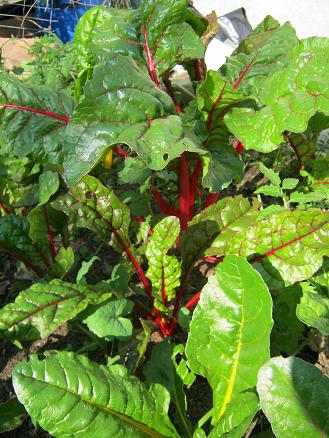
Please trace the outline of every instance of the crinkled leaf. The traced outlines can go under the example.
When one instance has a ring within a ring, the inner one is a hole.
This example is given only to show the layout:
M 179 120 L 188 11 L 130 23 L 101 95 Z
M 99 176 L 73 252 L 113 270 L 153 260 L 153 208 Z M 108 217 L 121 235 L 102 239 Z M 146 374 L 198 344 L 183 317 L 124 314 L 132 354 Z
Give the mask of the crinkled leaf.
M 215 192 L 220 190 L 233 180 L 240 180 L 243 175 L 243 167 L 242 163 L 233 147 L 230 143 L 230 134 L 224 122 L 224 115 L 234 106 L 245 100 L 245 97 L 233 88 L 231 84 L 223 79 L 217 72 L 209 71 L 205 80 L 197 90 L 198 108 L 204 114 L 206 125 L 208 135 L 204 143 L 208 151 L 203 157 L 203 186 Z
M 190 221 L 188 230 L 181 237 L 181 248 L 183 260 L 183 266 L 184 270 L 188 270 L 193 263 L 205 253 L 210 252 L 209 248 L 216 237 L 220 234 L 225 239 L 230 240 L 236 233 L 240 233 L 245 227 L 251 227 L 255 224 L 260 204 L 257 199 L 253 199 L 251 204 L 247 198 L 244 198 L 240 195 L 234 198 L 232 197 L 226 197 L 215 204 L 205 209 Z
M 221 233 L 229 240 L 234 234 L 240 232 L 241 229 L 247 226 L 252 226 L 255 222 L 258 214 L 259 202 L 255 198 L 251 205 L 248 200 L 240 195 L 234 198 L 230 197 L 226 197 L 215 204 L 207 208 L 193 218 L 189 223 L 188 230 L 181 237 L 181 248 L 183 260 L 183 267 L 184 271 L 189 270 L 193 263 L 206 252 L 215 238 Z
M 324 256 L 329 254 L 329 212 L 314 211 L 284 211 L 257 222 L 256 226 L 246 227 L 229 239 L 224 234 L 220 234 L 215 240 L 206 254 L 211 255 L 238 254 L 245 257 L 255 255 L 249 260 L 254 263 L 259 262 L 266 258 L 281 275 L 287 286 L 310 277 L 321 267 Z
M 140 27 L 137 10 L 126 9 L 108 8 L 100 6 L 91 9 L 84 14 L 79 21 L 75 30 L 74 39 L 76 44 L 79 61 L 84 68 L 91 66 L 98 61 L 107 60 L 117 54 L 130 55 L 136 60 L 143 60 L 143 53 L 142 55 L 143 47 L 139 44 L 140 34 Z
M 0 433 L 7 432 L 17 428 L 22 424 L 25 411 L 24 407 L 20 404 L 16 398 L 12 398 L 7 401 L 3 403 L 0 403 Z
M 246 260 L 236 256 L 228 256 L 216 268 L 215 273 L 209 280 L 201 294 L 200 300 L 194 312 L 186 348 L 186 354 L 192 371 L 207 378 L 213 390 L 213 424 L 217 423 L 225 413 L 230 403 L 245 391 L 255 386 L 259 368 L 269 357 L 269 339 L 272 326 L 272 300 L 267 288 L 260 275 L 250 266 Z
M 70 284 L 57 279 L 47 283 L 37 283 L 33 285 L 19 294 L 14 302 L 6 305 L 0 311 L 0 330 L 7 336 L 22 340 L 33 340 L 46 337 L 56 330 L 60 325 L 74 317 L 91 303 L 98 303 L 106 299 L 111 296 L 110 292 L 104 292 L 96 287 Z
M 26 266 L 34 271 L 38 276 L 42 277 L 45 269 L 49 266 L 49 261 L 41 254 L 39 249 L 33 242 L 29 236 L 29 223 L 27 219 L 21 216 L 8 215 L 4 217 L 0 217 L 0 250 L 4 251 L 22 261 Z
M 111 300 L 98 306 L 99 307 L 83 320 L 83 321 L 93 333 L 100 337 L 124 339 L 129 338 L 132 334 L 133 327 L 130 319 L 123 317 L 130 313 L 134 305 L 134 302 L 124 299 L 119 299 L 117 300 Z
M 154 232 L 146 248 L 146 256 L 148 260 L 148 269 L 145 275 L 152 281 L 152 295 L 154 298 L 154 305 L 161 310 L 165 310 L 167 302 L 171 301 L 175 296 L 175 290 L 180 284 L 181 267 L 179 261 L 173 256 L 167 255 L 180 233 L 180 223 L 178 218 L 173 216 L 168 216 L 158 223 L 154 228 Z
M 52 261 L 51 244 L 49 240 L 49 229 L 52 237 L 52 234 L 49 217 L 49 209 L 47 205 L 42 205 L 31 210 L 27 217 L 29 224 L 29 235 L 34 245 L 45 260 L 46 264 L 50 265 L 50 261 Z
M 278 22 L 268 15 L 241 44 L 236 50 L 228 59 L 221 71 L 230 82 L 234 84 L 238 84 L 239 78 L 243 78 L 237 87 L 246 95 L 256 97 L 261 89 L 263 80 L 286 67 L 289 61 L 291 51 L 299 42 L 295 31 L 289 22 L 281 26 Z
M 100 438 L 111 437 L 143 438 L 148 437 L 158 438 L 178 436 L 167 415 L 170 399 L 168 391 L 160 385 L 146 386 L 135 377 L 127 374 L 127 370 L 121 365 L 104 366 L 91 361 L 87 357 L 69 352 L 54 352 L 51 356 L 43 360 L 39 360 L 36 355 L 32 355 L 29 362 L 23 362 L 17 365 L 13 372 L 13 383 L 15 391 L 19 399 L 24 405 L 31 417 L 39 423 L 41 427 L 55 437 L 61 437 L 67 435 L 74 437 L 85 437 L 96 436 Z
M 257 395 L 252 392 L 246 392 L 241 394 L 229 404 L 225 413 L 216 427 L 209 433 L 209 438 L 216 438 L 220 437 L 231 438 L 241 438 L 248 427 L 259 408 L 259 403 Z
M 50 162 L 58 165 L 61 146 L 66 130 L 66 126 L 65 121 L 60 120 L 41 114 L 33 114 L 32 112 L 20 110 L 13 108 L 4 108 L 0 106 L 0 118 L 1 122 L 0 135 L 0 144 L 4 153 L 13 157 L 17 156 L 22 157 L 28 155 L 33 156 L 33 159 L 43 163 Z M 16 77 L 3 74 L 0 74 L 0 103 L 18 105 L 22 107 L 30 107 L 36 110 L 43 110 L 55 113 L 64 118 L 68 116 L 72 111 L 73 104 L 70 97 L 61 91 L 57 92 L 44 86 L 30 86 L 25 82 L 18 80 Z
M 143 72 L 131 58 L 124 56 L 117 56 L 106 63 L 97 66 L 94 71 L 93 78 L 86 83 L 84 100 L 78 105 L 72 116 L 65 139 L 64 148 L 64 176 L 70 186 L 74 185 L 98 163 L 108 150 L 110 146 L 119 143 L 125 143 L 143 159 L 151 169 L 156 170 L 164 168 L 169 162 L 185 151 L 203 152 L 203 150 L 191 133 L 185 133 L 181 119 L 175 115 L 175 109 L 170 97 L 153 83 L 147 74 Z
M 273 312 L 274 326 L 271 335 L 271 354 L 274 356 L 281 354 L 293 355 L 297 351 L 301 341 L 303 342 L 305 326 L 296 316 L 296 309 L 301 297 L 301 290 L 299 286 L 293 286 L 276 292 L 273 302 Z
M 319 330 L 323 335 L 328 336 L 329 334 L 329 285 L 326 287 L 316 287 L 307 282 L 301 283 L 302 291 L 302 297 L 299 304 L 297 306 L 297 317 L 306 324 Z
M 329 73 L 329 63 L 325 61 L 328 57 L 329 43 L 327 39 L 314 37 L 302 41 L 291 53 L 289 65 L 285 68 L 275 73 L 263 81 L 259 99 L 262 105 L 251 108 L 235 108 L 225 116 L 225 122 L 229 129 L 244 145 L 245 149 L 254 149 L 261 152 L 269 152 L 277 148 L 284 139 L 283 132 L 288 131 L 296 133 L 304 132 L 307 128 L 310 119 L 317 111 L 329 116 L 329 93 L 327 85 L 327 80 Z
M 54 208 L 62 211 L 68 215 L 70 219 L 77 227 L 89 229 L 97 234 L 99 238 L 106 242 L 110 242 L 111 233 L 113 233 L 116 246 L 123 241 L 129 246 L 128 230 L 130 221 L 130 215 L 129 210 L 116 196 L 113 190 L 106 188 L 100 181 L 89 175 L 84 178 L 66 194 L 60 196 L 51 204 Z
M 190 60 L 204 57 L 205 48 L 203 43 L 190 25 L 186 23 L 188 8 L 188 0 L 143 0 L 140 8 L 141 20 L 143 25 L 142 32 L 145 28 L 149 47 L 157 72 L 160 75 L 169 70 L 179 63 Z
M 262 409 L 270 422 L 275 436 L 282 438 L 292 438 L 297 436 L 315 438 L 322 438 L 329 435 L 328 410 L 329 379 L 316 367 L 296 357 L 283 358 L 281 357 L 271 358 L 260 370 L 258 378 L 257 389 L 260 399 Z

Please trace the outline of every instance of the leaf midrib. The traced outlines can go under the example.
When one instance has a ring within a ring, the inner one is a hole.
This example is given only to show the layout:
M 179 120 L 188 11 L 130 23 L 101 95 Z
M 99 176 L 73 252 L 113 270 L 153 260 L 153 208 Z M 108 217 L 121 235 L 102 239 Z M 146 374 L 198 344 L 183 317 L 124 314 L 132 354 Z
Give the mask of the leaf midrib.
M 111 409 L 106 406 L 103 406 L 97 403 L 87 399 L 67 388 L 64 388 L 60 386 L 26 375 L 21 372 L 17 373 L 24 377 L 23 378 L 32 380 L 32 381 L 41 383 L 66 392 L 78 398 L 82 402 L 90 405 L 109 414 L 119 418 L 121 420 L 135 427 L 145 433 L 152 438 L 165 438 L 165 436 L 139 422 L 128 416 L 124 414 L 115 411 Z

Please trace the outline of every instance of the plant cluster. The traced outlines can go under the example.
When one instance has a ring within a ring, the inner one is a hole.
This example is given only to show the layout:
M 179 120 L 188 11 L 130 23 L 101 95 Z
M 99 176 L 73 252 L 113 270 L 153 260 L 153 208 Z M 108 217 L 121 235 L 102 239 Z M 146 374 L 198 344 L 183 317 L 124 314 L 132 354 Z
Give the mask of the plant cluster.
M 329 276 L 328 153 L 318 140 L 321 131 L 329 127 L 329 38 L 298 39 L 290 23 L 282 25 L 269 16 L 242 43 L 219 71 L 207 71 L 204 61 L 205 48 L 217 30 L 215 17 L 201 18 L 185 0 L 142 0 L 139 10 L 94 8 L 81 17 L 67 58 L 66 82 L 41 84 L 39 80 L 49 65 L 61 65 L 59 53 L 44 53 L 45 65 L 24 81 L 12 74 L 0 73 L 0 249 L 25 266 L 24 286 L 10 292 L 10 297 L 0 311 L 0 336 L 22 349 L 57 332 L 65 323 L 69 331 L 85 337 L 80 349 L 70 345 L 33 354 L 13 369 L 12 379 L 15 397 L 0 405 L 0 431 L 15 429 L 27 413 L 34 423 L 56 437 L 228 437 L 256 436 L 268 419 L 275 437 L 323 437 L 329 435 L 328 412 L 329 379 L 316 367 L 296 356 L 315 334 L 329 335 Z M 190 414 L 192 388 L 206 381 L 213 404 L 196 419 Z M 170 73 L 177 64 L 184 66 L 190 77 L 193 96 L 175 84 Z M 78 247 L 83 238 L 99 247 L 95 253 L 80 253 Z M 111 274 L 89 279 L 98 264 L 110 264 Z M 252 173 L 257 184 L 247 178 Z

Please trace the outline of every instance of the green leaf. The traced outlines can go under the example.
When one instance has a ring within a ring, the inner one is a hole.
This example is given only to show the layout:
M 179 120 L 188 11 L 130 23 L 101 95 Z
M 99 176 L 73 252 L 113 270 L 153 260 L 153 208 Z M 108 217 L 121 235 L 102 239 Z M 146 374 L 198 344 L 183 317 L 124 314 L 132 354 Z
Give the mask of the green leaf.
M 220 437 L 231 438 L 241 438 L 250 424 L 253 418 L 259 409 L 259 403 L 257 395 L 252 392 L 246 392 L 241 394 L 229 404 L 225 413 L 216 427 L 209 433 L 209 438 L 216 438 Z
M 152 171 L 145 166 L 145 162 L 141 159 L 137 157 L 127 157 L 123 162 L 123 167 L 118 174 L 120 183 L 123 184 L 135 184 L 133 183 L 143 184 L 152 173 Z
M 242 258 L 235 256 L 228 256 L 216 268 L 215 273 L 209 280 L 202 292 L 200 300 L 194 312 L 186 348 L 188 363 L 192 371 L 207 378 L 213 390 L 213 424 L 217 423 L 222 418 L 232 401 L 239 397 L 242 393 L 256 385 L 258 369 L 269 357 L 269 338 L 272 325 L 272 300 L 267 288 L 260 275 Z
M 287 355 L 293 355 L 298 350 L 300 343 L 304 338 L 305 325 L 296 317 L 296 309 L 301 297 L 301 288 L 298 286 L 294 286 L 277 291 L 273 300 L 273 312 L 274 326 L 271 335 L 271 355 L 274 356 L 285 353 Z
M 151 356 L 148 362 L 147 361 L 143 368 L 143 372 L 148 382 L 160 384 L 167 388 L 171 395 L 172 399 L 176 406 L 175 414 L 177 421 L 188 436 L 191 436 L 192 432 L 192 428 L 187 416 L 186 407 L 186 399 L 183 387 L 183 382 L 176 370 L 172 360 L 174 346 L 170 341 L 165 340 L 160 343 L 155 344 L 152 349 Z
M 298 179 L 294 178 L 284 178 L 282 182 L 282 189 L 285 190 L 292 190 L 298 185 L 299 181 Z
M 260 221 L 281 211 L 286 210 L 280 205 L 276 204 L 272 204 L 262 210 L 261 211 L 257 218 L 257 221 Z
M 19 294 L 14 302 L 6 305 L 0 311 L 0 329 L 4 335 L 18 339 L 28 341 L 46 337 L 55 331 L 57 327 L 74 317 L 92 303 L 96 304 L 103 301 L 111 296 L 110 292 L 97 291 L 97 287 L 88 287 L 64 282 L 57 279 L 47 283 L 37 283 L 33 285 Z
M 59 180 L 58 173 L 51 171 L 45 171 L 40 175 L 39 180 L 39 205 L 41 205 L 47 203 L 52 195 L 57 192 L 57 191 L 59 187 Z
M 213 71 L 209 71 L 205 80 L 200 86 L 197 91 L 198 107 L 204 116 L 208 135 L 204 144 L 208 151 L 203 157 L 203 186 L 210 189 L 213 192 L 220 191 L 233 180 L 239 181 L 243 175 L 243 165 L 238 155 L 230 143 L 230 134 L 224 122 L 224 116 L 231 107 L 245 100 L 245 98 L 217 73 Z
M 322 189 L 322 187 L 317 190 L 307 193 L 297 192 L 293 192 L 290 196 L 290 202 L 297 203 L 306 203 L 319 202 L 323 200 L 327 200 L 329 197 L 329 189 L 324 186 Z
M 124 299 L 119 299 L 117 300 L 111 300 L 98 306 L 96 310 L 94 311 L 86 318 L 83 321 L 88 327 L 91 332 L 95 333 L 98 337 L 115 338 L 122 339 L 124 340 L 131 337 L 133 328 L 131 321 L 127 318 L 123 317 L 131 312 L 134 306 L 134 302 Z
M 23 407 L 16 398 L 12 398 L 4 403 L 0 403 L 0 434 L 15 429 L 21 425 L 23 421 L 23 417 L 25 413 L 25 409 Z
M 329 334 L 329 284 L 326 288 L 316 287 L 307 282 L 301 283 L 302 291 L 302 297 L 299 304 L 297 306 L 297 317 L 306 324 L 319 330 L 323 335 L 328 336 Z
M 74 262 L 74 250 L 70 247 L 67 248 L 61 247 L 56 257 L 54 262 L 49 269 L 47 274 L 54 278 L 62 278 L 73 268 Z
M 298 436 L 317 438 L 323 438 L 329 434 L 328 415 L 327 416 L 328 403 L 329 379 L 321 373 L 319 369 L 312 365 L 298 358 L 294 357 L 285 358 L 279 357 L 270 359 L 260 370 L 258 378 L 257 389 L 260 397 L 261 407 L 271 424 L 275 436 L 282 438 L 292 438 Z M 284 411 L 281 409 L 284 405 Z
M 148 43 L 156 69 L 159 75 L 171 69 L 177 64 L 190 60 L 204 57 L 205 48 L 202 41 L 188 23 L 185 23 L 188 13 L 188 0 L 163 0 L 160 2 L 156 0 L 143 0 L 140 8 L 141 20 L 147 36 Z
M 95 256 L 93 256 L 87 261 L 82 261 L 81 267 L 80 268 L 77 274 L 76 279 L 77 284 L 85 284 L 87 283 L 85 277 L 89 271 L 95 261 L 100 260 L 99 257 Z
M 282 197 L 283 195 L 283 194 L 280 187 L 275 185 L 270 184 L 268 185 L 262 186 L 255 191 L 254 194 L 263 194 L 267 196 L 276 197 Z
M 39 277 L 43 276 L 45 268 L 49 267 L 49 261 L 41 254 L 39 250 L 34 244 L 29 236 L 29 222 L 25 217 L 10 215 L 4 217 L 0 217 L 0 250 L 4 251 L 22 261 L 25 265 L 36 273 Z
M 239 83 L 238 87 L 245 95 L 257 97 L 261 89 L 263 80 L 277 72 L 279 72 L 288 65 L 291 51 L 299 42 L 295 31 L 289 22 L 285 23 L 282 27 L 273 17 L 267 16 L 240 45 L 232 55 L 228 59 L 224 66 L 220 70 L 231 83 L 237 84 L 243 73 L 243 80 Z
M 229 241 L 236 233 L 240 233 L 244 228 L 253 226 L 260 211 L 258 211 L 260 204 L 258 200 L 253 198 L 251 203 L 241 195 L 234 197 L 226 197 L 215 204 L 205 209 L 190 221 L 188 230 L 181 236 L 181 248 L 183 260 L 183 266 L 184 270 L 188 270 L 193 263 L 200 257 L 211 252 L 211 244 L 218 235 Z
M 298 133 L 306 131 L 309 121 L 314 114 L 321 112 L 325 115 L 329 115 L 329 92 L 326 85 L 329 72 L 329 65 L 327 61 L 329 44 L 328 39 L 313 37 L 302 41 L 291 53 L 289 65 L 285 68 L 275 73 L 263 81 L 259 97 L 260 105 L 256 105 L 252 108 L 235 108 L 225 116 L 225 122 L 229 129 L 244 145 L 246 149 L 252 149 L 262 152 L 269 152 L 277 148 L 284 140 L 283 132 L 287 131 Z
M 174 216 L 168 216 L 159 222 L 154 228 L 154 232 L 146 248 L 146 256 L 149 264 L 146 276 L 152 281 L 152 295 L 154 298 L 154 306 L 161 310 L 166 310 L 167 303 L 174 299 L 175 295 L 175 290 L 180 284 L 181 267 L 179 261 L 173 256 L 167 255 L 180 233 L 180 223 L 178 218 Z
M 32 355 L 29 362 L 23 362 L 17 365 L 13 372 L 13 385 L 19 400 L 23 403 L 31 417 L 53 436 L 60 437 L 67 435 L 74 437 L 85 437 L 96 436 L 100 438 L 111 437 L 143 438 L 148 437 L 158 438 L 178 436 L 167 415 L 170 399 L 169 394 L 165 388 L 160 385 L 152 385 L 148 387 L 139 381 L 136 377 L 128 375 L 126 369 L 120 365 L 104 366 L 91 361 L 87 357 L 68 352 L 54 352 L 51 356 L 43 360 L 39 360 L 36 355 Z
M 64 121 L 41 114 L 35 114 L 29 111 L 12 108 L 8 108 L 0 107 L 0 119 L 1 123 L 0 132 L 0 143 L 3 153 L 13 156 L 23 157 L 29 155 L 33 156 L 33 159 L 44 164 L 47 162 L 51 163 L 58 164 L 61 147 L 60 145 L 63 140 L 66 130 L 66 125 Z M 16 77 L 3 74 L 0 74 L 0 103 L 12 105 L 10 104 L 18 105 L 22 107 L 30 107 L 36 110 L 47 111 L 55 113 L 64 118 L 70 115 L 72 111 L 72 103 L 71 98 L 62 91 L 55 91 L 44 86 L 37 86 L 31 87 L 25 82 L 18 80 Z
M 83 178 L 80 182 L 66 194 L 60 196 L 51 204 L 54 208 L 62 211 L 68 215 L 70 219 L 77 227 L 86 228 L 96 233 L 98 237 L 106 242 L 110 242 L 110 236 L 113 232 L 114 242 L 116 246 L 123 241 L 129 247 L 128 228 L 129 230 L 130 216 L 129 209 L 116 196 L 113 190 L 108 189 L 97 179 L 88 175 Z M 122 252 L 122 245 L 120 249 Z
M 134 10 L 128 9 L 106 8 L 102 6 L 92 8 L 83 15 L 79 21 L 74 34 L 74 41 L 77 47 L 78 59 L 83 68 L 87 68 L 103 60 L 107 60 L 118 54 L 124 54 L 129 55 L 136 60 L 143 60 L 142 47 L 139 43 L 140 34 L 139 30 L 138 13 Z
M 264 175 L 272 184 L 276 186 L 280 186 L 281 182 L 281 180 L 279 174 L 271 169 L 268 168 L 260 162 L 258 165 L 259 169 Z
M 329 237 L 329 213 L 314 210 L 312 211 L 286 211 L 280 212 L 262 221 L 258 221 L 256 226 L 244 228 L 238 233 L 228 239 L 225 235 L 219 235 L 205 254 L 212 255 L 238 254 L 244 257 L 254 256 L 249 261 L 253 263 L 261 262 L 266 258 L 279 273 L 287 286 L 310 277 L 322 266 L 323 257 L 329 253 L 328 241 Z
M 203 148 L 198 144 L 198 140 L 190 133 L 185 133 L 182 121 L 177 115 L 171 98 L 164 92 L 157 88 L 148 75 L 143 72 L 132 59 L 125 56 L 116 56 L 107 62 L 96 67 L 91 80 L 87 82 L 84 92 L 85 96 L 72 115 L 65 139 L 64 146 L 64 176 L 69 186 L 73 186 L 97 164 L 113 144 L 125 143 L 143 159 L 147 166 L 154 170 L 162 169 L 173 159 L 177 157 L 184 151 L 189 151 L 203 153 Z M 89 109 L 95 107 L 95 112 Z

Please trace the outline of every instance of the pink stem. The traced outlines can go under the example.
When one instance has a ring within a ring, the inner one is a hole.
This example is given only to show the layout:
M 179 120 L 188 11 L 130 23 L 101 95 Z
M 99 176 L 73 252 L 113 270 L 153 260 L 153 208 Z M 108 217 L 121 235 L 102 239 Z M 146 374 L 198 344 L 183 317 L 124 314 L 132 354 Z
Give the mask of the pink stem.
M 41 114 L 51 118 L 53 118 L 61 121 L 68 125 L 70 118 L 68 115 L 64 116 L 45 110 L 43 110 L 27 107 L 14 104 L 4 104 L 0 103 L 0 107 L 1 106 L 5 109 L 9 108 L 10 109 L 14 109 L 22 111 L 26 111 L 30 112 L 34 114 Z

